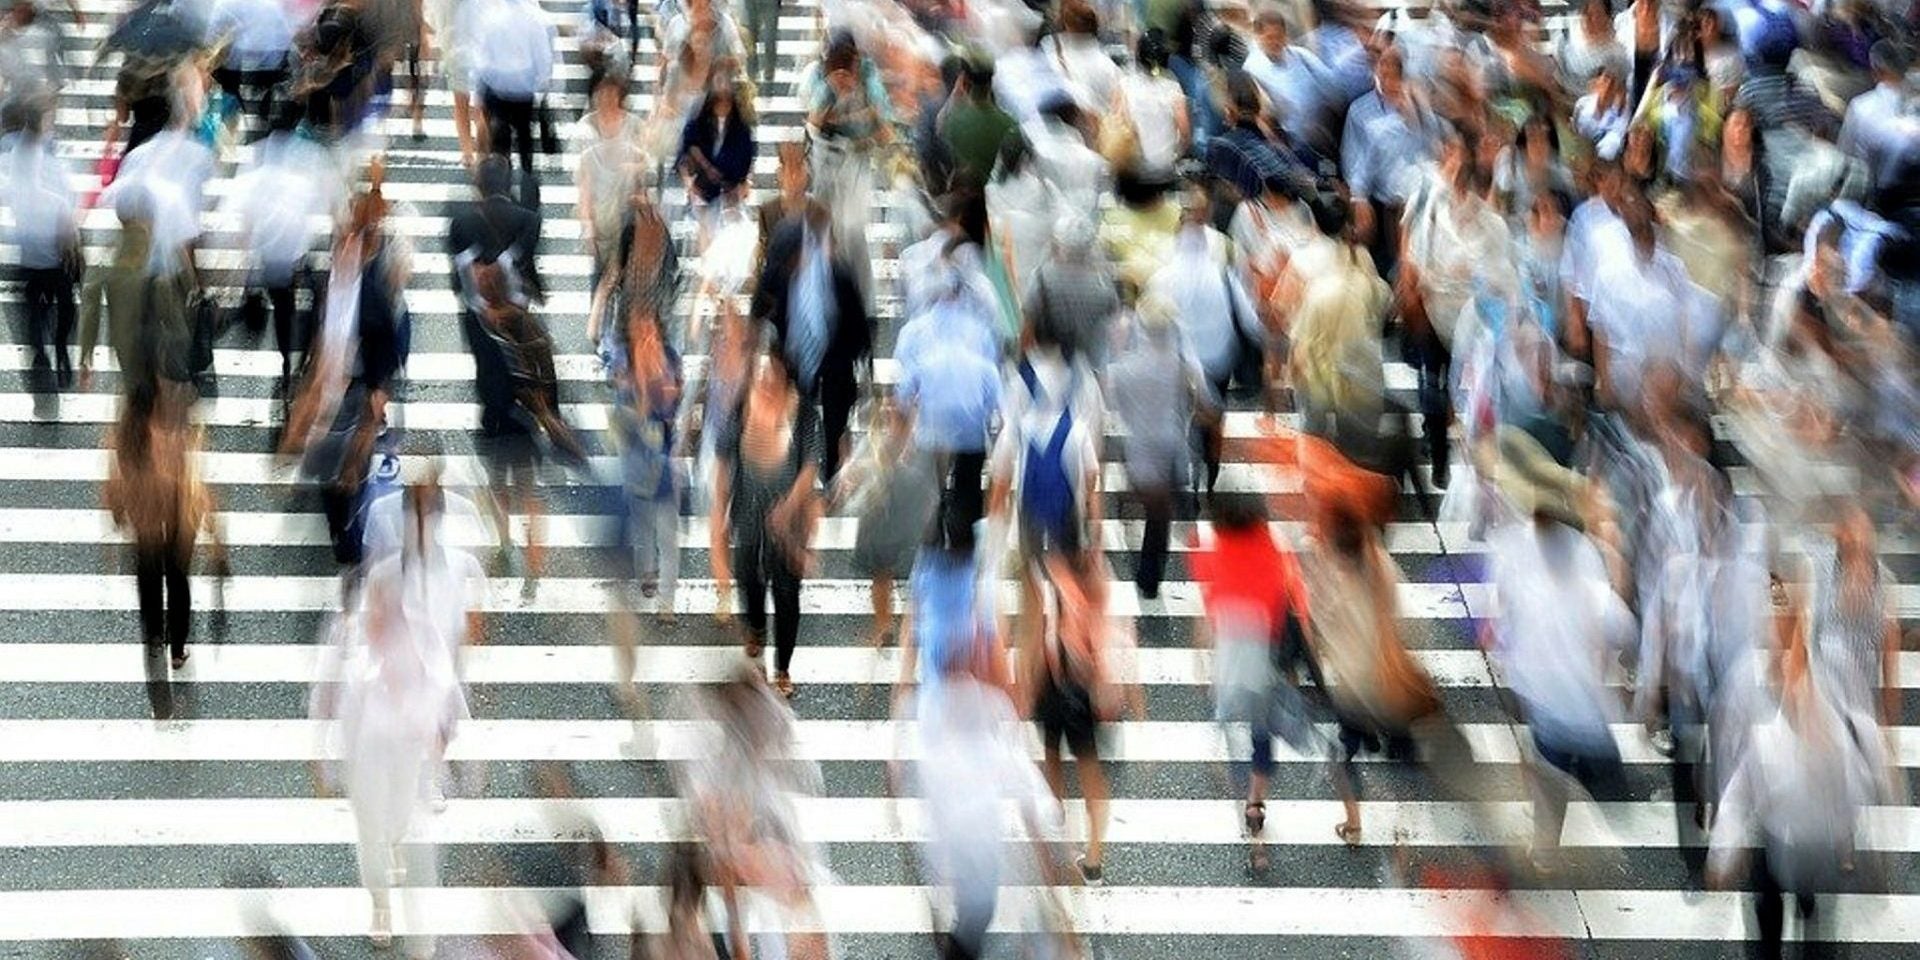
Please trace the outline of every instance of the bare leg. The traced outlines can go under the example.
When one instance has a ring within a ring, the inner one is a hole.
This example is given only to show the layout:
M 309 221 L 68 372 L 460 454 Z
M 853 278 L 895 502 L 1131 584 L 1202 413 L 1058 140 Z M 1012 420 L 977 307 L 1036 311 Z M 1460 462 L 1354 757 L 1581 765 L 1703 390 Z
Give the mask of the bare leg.
M 871 589 L 873 620 L 873 630 L 870 642 L 875 646 L 882 646 L 893 629 L 893 603 L 894 579 L 890 576 L 883 575 L 873 578 Z
M 453 119 L 463 163 L 470 167 L 474 164 L 476 141 L 482 136 L 476 132 L 480 119 L 472 108 L 471 95 L 456 91 L 453 95 Z
M 1102 864 L 1103 843 L 1109 807 L 1109 787 L 1101 761 L 1095 753 L 1089 751 L 1087 757 L 1075 759 L 1082 791 L 1086 803 L 1088 826 L 1088 841 L 1085 861 L 1095 868 Z

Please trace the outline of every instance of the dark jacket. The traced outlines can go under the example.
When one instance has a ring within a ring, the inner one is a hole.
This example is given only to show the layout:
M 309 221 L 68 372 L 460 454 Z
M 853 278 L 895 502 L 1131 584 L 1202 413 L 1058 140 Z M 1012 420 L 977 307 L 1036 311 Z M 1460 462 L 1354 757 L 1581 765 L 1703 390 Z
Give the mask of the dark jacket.
M 868 314 L 854 275 L 836 251 L 831 268 L 836 306 L 833 326 L 818 378 L 852 380 L 855 366 L 871 355 L 875 337 L 872 317 Z M 752 316 L 771 325 L 781 342 L 785 342 L 788 320 L 788 300 L 793 277 L 798 268 L 805 225 L 804 219 L 791 219 L 776 227 L 768 246 L 764 268 L 752 302 Z M 802 384 L 809 392 L 816 384 Z
M 716 145 L 716 119 L 710 111 L 703 108 L 692 117 L 684 128 L 677 158 L 678 168 L 692 175 L 695 190 L 703 200 L 710 202 L 749 179 L 756 152 L 756 144 L 751 126 L 735 111 L 727 121 L 723 139 Z M 697 148 L 717 173 L 717 178 L 689 155 Z
M 516 270 L 536 295 L 544 296 L 545 286 L 537 272 L 537 256 L 543 221 L 538 213 L 504 197 L 492 197 L 483 200 L 464 202 L 450 212 L 447 254 L 455 263 L 451 269 L 451 286 L 456 292 L 464 287 L 457 261 L 462 252 L 473 250 L 481 263 L 497 260 L 502 252 L 512 249 Z

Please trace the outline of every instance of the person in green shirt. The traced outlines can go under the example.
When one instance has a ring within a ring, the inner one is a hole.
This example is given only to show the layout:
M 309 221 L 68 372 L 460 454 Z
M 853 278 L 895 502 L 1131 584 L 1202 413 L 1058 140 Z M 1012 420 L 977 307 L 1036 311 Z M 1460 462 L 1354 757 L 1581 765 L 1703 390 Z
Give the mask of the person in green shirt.
M 948 146 L 955 186 L 965 184 L 976 190 L 983 188 L 999 153 L 1008 136 L 1016 130 L 1018 124 L 994 102 L 992 90 L 994 71 L 990 60 L 968 59 L 954 97 L 950 100 L 940 123 L 939 131 Z

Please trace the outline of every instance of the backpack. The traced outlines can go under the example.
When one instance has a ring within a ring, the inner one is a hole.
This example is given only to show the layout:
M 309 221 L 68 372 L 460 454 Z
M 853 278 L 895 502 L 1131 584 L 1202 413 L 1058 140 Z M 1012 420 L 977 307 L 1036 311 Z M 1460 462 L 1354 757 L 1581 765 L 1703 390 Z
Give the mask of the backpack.
M 1079 384 L 1079 368 L 1074 365 L 1061 404 L 1061 412 L 1051 431 L 1043 435 L 1027 435 L 1020 490 L 1021 521 L 1045 544 L 1070 548 L 1076 541 L 1078 519 L 1076 482 L 1066 466 L 1066 446 L 1074 425 L 1072 404 Z M 1043 400 L 1044 392 L 1030 362 L 1023 359 L 1018 366 L 1018 373 L 1034 401 Z

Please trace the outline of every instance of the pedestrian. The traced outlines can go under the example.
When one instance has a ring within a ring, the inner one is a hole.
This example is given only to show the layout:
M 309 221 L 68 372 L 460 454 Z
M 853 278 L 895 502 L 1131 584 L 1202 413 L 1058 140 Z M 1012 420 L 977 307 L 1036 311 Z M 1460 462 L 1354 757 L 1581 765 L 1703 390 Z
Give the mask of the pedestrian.
M 874 400 L 866 437 L 835 483 L 834 504 L 851 512 L 857 521 L 851 561 L 856 572 L 869 578 L 873 620 L 868 639 L 873 646 L 887 646 L 893 638 L 895 585 L 912 571 L 917 550 L 927 540 L 942 498 L 933 455 L 913 444 L 910 429 L 888 400 Z
M 74 373 L 70 347 L 78 312 L 75 288 L 86 268 L 81 246 L 75 196 L 70 185 L 70 169 L 56 154 L 57 145 L 52 133 L 52 101 L 35 99 L 0 109 L 20 122 L 4 157 L 7 205 L 12 215 L 11 241 L 16 245 L 26 324 L 32 351 L 32 368 L 37 383 L 48 383 L 61 390 L 71 387 Z
M 746 618 L 745 655 L 757 661 L 768 640 L 767 595 L 772 593 L 773 687 L 781 696 L 790 698 L 795 690 L 790 671 L 799 632 L 801 612 L 801 581 L 812 561 L 811 536 L 818 517 L 817 490 L 822 441 L 818 419 L 800 393 L 782 357 L 768 351 L 759 356 L 728 431 L 717 440 L 711 521 L 711 555 L 719 610 L 726 610 L 728 591 L 737 578 Z
M 775 331 L 784 359 L 809 407 L 818 409 L 821 434 L 820 476 L 830 485 L 845 451 L 849 419 L 859 396 L 859 369 L 870 360 L 876 331 L 847 251 L 823 207 L 813 206 L 801 221 L 787 223 L 770 240 L 764 269 L 753 299 L 752 313 Z
M 610 271 L 619 270 L 620 236 L 628 204 L 641 178 L 646 159 L 640 143 L 644 122 L 625 105 L 627 75 L 615 72 L 603 75 L 591 90 L 591 108 L 580 122 L 582 145 L 575 174 L 577 195 L 576 214 L 592 265 L 591 283 L 596 291 Z
M 1030 326 L 1027 337 L 1031 345 L 1020 358 L 1002 397 L 1002 426 L 990 453 L 989 516 L 1003 528 L 1010 522 L 1017 528 L 1022 595 L 1017 647 L 1025 658 L 1038 655 L 1046 624 L 1041 564 L 1054 553 L 1076 558 L 1098 546 L 1092 534 L 1104 516 L 1099 467 L 1099 444 L 1105 429 L 1105 406 L 1097 380 L 1083 358 L 1071 357 L 1051 331 Z
M 109 477 L 103 490 L 103 501 L 116 526 L 127 532 L 133 545 L 141 625 L 148 656 L 157 658 L 169 650 L 173 669 L 180 670 L 188 663 L 193 606 L 189 570 L 203 534 L 208 537 L 211 562 L 216 572 L 225 570 L 225 549 L 219 538 L 215 500 L 200 474 L 199 460 L 203 443 L 200 428 L 188 424 L 185 407 L 150 384 L 129 391 L 108 442 L 112 455 Z
M 542 9 L 531 0 L 479 0 L 473 42 L 472 80 L 475 88 L 480 94 L 490 141 L 487 149 L 494 155 L 508 156 L 517 151 L 521 173 L 532 190 L 536 183 L 533 156 L 538 147 L 533 138 L 539 111 L 552 80 L 557 31 Z
M 275 0 L 218 0 L 213 6 L 210 21 L 211 40 L 225 40 L 227 56 L 214 70 L 212 78 L 241 108 L 234 116 L 243 114 L 251 93 L 257 121 L 263 128 L 269 126 L 276 114 L 276 91 L 290 79 L 296 27 L 284 4 Z
M 899 369 L 892 399 L 901 422 L 893 427 L 897 434 L 910 435 L 916 456 L 930 460 L 934 489 L 940 493 L 943 513 L 951 512 L 958 523 L 970 526 L 986 512 L 982 482 L 994 420 L 1000 409 L 1002 390 L 997 331 L 991 318 L 978 315 L 977 304 L 966 299 L 963 275 L 953 271 L 936 300 L 904 326 L 896 338 L 894 356 Z
M 681 775 L 680 792 L 688 807 L 693 834 L 705 840 L 704 874 L 708 884 L 720 891 L 726 917 L 721 925 L 723 957 L 774 956 L 831 957 L 831 942 L 819 920 L 814 890 L 832 880 L 820 853 L 802 834 L 798 801 L 820 792 L 819 767 L 798 754 L 793 711 L 753 667 L 744 666 L 692 705 L 693 714 L 718 732 Z
M 121 232 L 109 263 L 90 265 L 83 283 L 80 305 L 80 383 L 90 383 L 102 314 L 107 319 L 107 339 L 120 369 L 123 392 L 165 384 L 164 392 L 181 390 L 191 378 L 187 356 L 190 344 L 187 311 L 187 281 L 176 272 L 156 274 L 153 267 L 154 207 L 152 191 L 143 186 L 120 190 L 111 201 Z
M 479 144 L 487 139 L 484 113 L 473 109 L 475 32 L 479 27 L 480 8 L 487 0 L 425 0 L 422 13 L 426 28 L 427 48 L 421 55 L 436 58 L 452 101 L 452 119 L 463 164 L 470 171 L 477 165 Z
M 674 459 L 678 452 L 677 431 L 683 380 L 681 357 L 668 345 L 659 321 L 646 311 L 629 314 L 624 349 L 616 353 L 614 372 L 615 395 L 611 432 L 620 457 L 624 484 L 628 543 L 632 551 L 634 573 L 642 599 L 657 603 L 656 611 L 664 621 L 673 621 L 679 564 L 681 500 L 686 484 Z
M 1251 764 L 1243 821 L 1253 843 L 1252 864 L 1258 870 L 1265 869 L 1267 857 L 1261 837 L 1265 828 L 1267 791 L 1275 768 L 1272 738 L 1279 735 L 1298 751 L 1320 746 L 1309 724 L 1303 699 L 1287 677 L 1288 646 L 1305 647 L 1304 632 L 1311 620 L 1308 594 L 1297 557 L 1274 536 L 1259 500 L 1221 496 L 1211 502 L 1211 541 L 1189 556 L 1194 578 L 1200 584 L 1207 615 L 1195 626 L 1195 644 L 1212 648 L 1216 720 L 1248 723 L 1251 746 Z M 1346 809 L 1346 823 L 1358 822 L 1357 805 L 1343 764 L 1331 766 L 1334 784 Z
M 812 138 L 810 156 L 815 196 L 831 211 L 831 232 L 836 242 L 844 249 L 848 266 L 853 272 L 863 306 L 872 302 L 872 267 L 866 242 L 876 151 L 893 143 L 894 111 L 878 68 L 859 48 L 850 33 L 838 32 L 829 37 L 821 60 L 809 67 L 798 86 L 807 109 L 806 122 Z
M 1899 796 L 1887 774 L 1883 741 L 1872 733 L 1872 721 L 1829 697 L 1820 685 L 1805 633 L 1795 628 L 1789 633 L 1780 670 L 1780 701 L 1777 711 L 1754 727 L 1750 743 L 1726 789 L 1712 827 L 1708 883 L 1719 890 L 1731 886 L 1744 864 L 1751 889 L 1759 958 L 1782 958 L 1787 895 L 1792 895 L 1801 926 L 1799 938 L 1807 946 L 1839 936 L 1824 911 L 1817 911 L 1816 895 L 1833 891 L 1846 882 L 1844 872 L 1853 861 L 1861 808 Z
M 252 162 L 236 178 L 226 205 L 238 215 L 254 267 L 242 311 L 271 312 L 275 344 L 281 359 L 280 393 L 289 392 L 298 355 L 305 364 L 311 337 L 299 314 L 295 289 L 304 276 L 317 233 L 313 225 L 317 216 L 333 212 L 346 188 L 335 173 L 323 148 L 299 136 L 289 122 L 293 118 L 284 111 L 275 115 L 275 128 L 255 149 Z
M 1064 754 L 1071 751 L 1086 806 L 1087 845 L 1076 863 L 1082 881 L 1089 886 L 1101 886 L 1104 878 L 1103 853 L 1111 788 L 1098 750 L 1101 725 L 1119 718 L 1123 703 L 1108 647 L 1113 640 L 1107 615 L 1108 579 L 1101 563 L 1088 553 L 1075 556 L 1055 553 L 1044 558 L 1044 575 L 1059 602 L 1058 628 L 1045 634 L 1036 653 L 1019 659 L 1025 707 L 1038 726 L 1043 755 L 1042 768 L 1055 799 L 1066 800 Z
M 1524 706 L 1537 760 L 1528 773 L 1534 800 L 1534 833 L 1530 857 L 1536 871 L 1553 871 L 1572 782 L 1603 796 L 1624 784 L 1624 771 L 1611 724 L 1623 717 L 1618 698 L 1605 686 L 1605 652 L 1625 645 L 1634 625 L 1604 556 L 1584 535 L 1599 510 L 1582 478 L 1552 461 L 1537 441 L 1519 429 L 1505 427 L 1499 435 L 1498 484 L 1521 519 L 1489 535 L 1493 582 L 1501 597 L 1502 615 L 1496 622 L 1493 645 L 1504 672 Z
M 743 202 L 756 153 L 755 135 L 751 118 L 740 111 L 731 79 L 716 78 L 709 86 L 701 105 L 688 121 L 680 141 L 676 163 L 688 191 L 690 205 L 703 214 L 701 221 L 711 227 L 718 220 L 706 212 Z
M 372 900 L 370 938 L 377 949 L 391 945 L 394 933 L 393 889 L 413 891 L 438 885 L 438 855 L 427 826 L 429 785 L 434 781 L 457 722 L 468 713 L 465 697 L 444 656 L 432 649 L 436 639 L 422 633 L 419 622 L 410 616 L 400 584 L 369 578 L 363 611 L 352 613 L 328 671 L 315 686 L 309 711 L 316 719 L 334 721 L 341 762 L 337 782 L 344 788 L 355 820 L 360 880 Z M 410 956 L 431 956 L 432 937 L 421 931 L 407 944 Z M 406 913 L 410 923 L 421 926 L 416 899 Z
M 1196 419 L 1217 416 L 1203 370 L 1181 338 L 1175 320 L 1176 306 L 1163 296 L 1150 295 L 1142 300 L 1136 312 L 1138 326 L 1132 346 L 1108 369 L 1104 391 L 1119 423 L 1126 431 L 1124 453 L 1129 490 L 1146 517 L 1133 581 L 1142 599 L 1157 599 L 1166 573 L 1176 493 L 1184 487 L 1189 466 L 1189 433 Z

